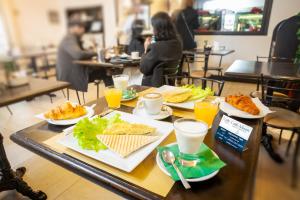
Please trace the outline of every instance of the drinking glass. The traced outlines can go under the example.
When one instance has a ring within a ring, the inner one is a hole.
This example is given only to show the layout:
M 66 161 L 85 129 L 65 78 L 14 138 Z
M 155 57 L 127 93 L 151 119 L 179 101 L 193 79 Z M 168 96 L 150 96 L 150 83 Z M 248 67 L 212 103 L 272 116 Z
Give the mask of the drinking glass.
M 196 120 L 200 120 L 206 122 L 208 125 L 208 127 L 211 127 L 213 123 L 215 117 L 218 112 L 218 103 L 211 101 L 202 101 L 200 102 L 196 102 L 194 107 L 194 111 Z
M 125 91 L 126 90 L 128 86 L 129 76 L 125 74 L 120 74 L 118 75 L 114 75 L 112 76 L 115 88 L 119 89 L 123 91 Z
M 116 88 L 112 86 L 105 88 L 104 93 L 105 98 L 108 104 L 108 107 L 111 108 L 115 109 L 120 108 L 122 95 L 122 91 L 121 90 Z
M 208 131 L 208 126 L 205 122 L 192 119 L 184 118 L 180 118 L 182 119 L 179 119 L 174 122 L 174 126 L 176 138 L 179 149 L 180 155 L 183 159 L 188 157 L 191 159 L 197 159 L 200 157 L 196 154 L 200 152 L 200 147 Z

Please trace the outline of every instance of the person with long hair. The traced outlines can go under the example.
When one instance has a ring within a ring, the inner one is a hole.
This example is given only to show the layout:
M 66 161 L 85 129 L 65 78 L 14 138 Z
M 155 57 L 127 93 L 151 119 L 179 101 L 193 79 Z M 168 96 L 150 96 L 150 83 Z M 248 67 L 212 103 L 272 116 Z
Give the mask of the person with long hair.
M 151 86 L 158 86 L 162 83 L 163 77 L 162 71 L 156 69 L 159 64 L 163 63 L 172 63 L 177 62 L 181 59 L 182 53 L 182 45 L 180 40 L 177 34 L 177 32 L 172 22 L 170 17 L 167 13 L 163 12 L 159 12 L 152 17 L 151 21 L 153 28 L 154 34 L 152 38 L 147 38 L 144 44 L 145 50 L 144 54 L 141 59 L 140 70 L 143 74 L 142 85 Z

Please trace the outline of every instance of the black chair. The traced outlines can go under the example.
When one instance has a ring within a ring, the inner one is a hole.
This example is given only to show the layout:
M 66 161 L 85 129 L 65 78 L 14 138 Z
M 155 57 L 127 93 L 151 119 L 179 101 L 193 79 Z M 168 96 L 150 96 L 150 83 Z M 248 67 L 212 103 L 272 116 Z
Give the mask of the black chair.
M 7 158 L 3 143 L 3 137 L 1 133 L 0 134 L 0 171 L 1 169 L 0 178 L 0 192 L 8 190 L 16 190 L 23 195 L 28 197 L 34 200 L 42 200 L 47 199 L 47 195 L 44 192 L 40 191 L 35 192 L 32 189 L 22 178 L 26 171 L 26 168 L 24 167 L 19 168 L 15 171 L 13 171 Z
M 268 62 L 286 62 L 293 63 L 296 55 L 296 52 L 300 43 L 297 37 L 297 32 L 300 27 L 300 16 L 297 15 L 289 18 L 278 23 L 274 29 L 270 46 L 269 55 L 267 56 L 257 56 L 256 60 L 259 62 L 265 60 Z M 259 89 L 259 85 L 260 77 L 257 81 L 257 92 Z M 253 96 L 257 96 L 259 94 L 253 94 Z
M 155 87 L 159 87 L 166 84 L 165 79 L 166 81 L 166 76 L 175 76 L 179 73 L 180 67 L 180 61 L 178 60 L 174 61 L 169 61 L 161 62 L 155 67 L 153 71 L 152 78 L 155 77 L 160 77 L 162 78 L 150 80 L 152 81 L 149 84 L 149 80 L 146 76 L 146 79 L 143 78 L 142 85 Z
M 295 133 L 299 133 L 300 125 L 300 116 L 299 112 L 300 100 L 300 80 L 288 80 L 280 78 L 269 78 L 262 75 L 261 78 L 261 86 L 262 100 L 265 105 L 269 106 L 270 110 L 275 111 L 275 112 L 268 114 L 264 119 L 263 130 L 263 134 L 267 132 L 267 127 L 272 127 L 281 130 L 280 135 L 281 139 L 282 130 L 288 130 L 293 131 L 287 148 L 287 153 L 288 153 L 291 143 Z M 293 160 L 292 181 L 292 185 L 295 186 L 297 178 L 297 157 L 299 149 L 299 134 L 298 136 L 298 140 L 296 143 L 296 147 Z M 275 92 L 284 94 L 286 95 L 274 95 Z
M 201 85 L 202 89 L 206 89 L 204 88 L 209 87 L 215 91 L 215 95 L 217 96 L 221 96 L 224 86 L 225 82 L 223 81 L 212 79 L 200 77 L 184 76 L 170 76 L 166 75 L 165 77 L 165 81 L 167 85 L 178 86 L 182 86 L 188 84 L 190 84 Z

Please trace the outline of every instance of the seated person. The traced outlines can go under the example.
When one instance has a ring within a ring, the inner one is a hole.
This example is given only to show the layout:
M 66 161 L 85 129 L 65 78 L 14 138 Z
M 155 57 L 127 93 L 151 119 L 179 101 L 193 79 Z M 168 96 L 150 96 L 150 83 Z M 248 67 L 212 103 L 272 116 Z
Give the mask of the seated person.
M 81 39 L 82 36 L 85 32 L 85 26 L 83 22 L 77 21 L 71 21 L 69 24 L 68 33 L 62 40 L 58 48 L 58 52 L 56 69 L 57 75 L 57 80 L 64 81 L 71 83 L 72 88 L 78 91 L 87 92 L 88 84 L 91 78 L 94 79 L 103 79 L 106 85 L 112 85 L 112 80 L 111 76 L 106 76 L 106 72 L 104 69 L 98 70 L 91 70 L 87 67 L 72 63 L 76 60 L 81 60 L 90 59 L 98 54 L 94 53 L 96 52 L 84 50 L 82 46 Z
M 140 70 L 143 74 L 142 85 L 148 86 L 152 86 L 156 87 L 160 86 L 164 79 L 163 74 L 161 70 L 157 70 L 156 68 L 159 64 L 164 62 L 171 63 L 177 62 L 181 59 L 182 53 L 182 45 L 176 33 L 175 27 L 172 23 L 171 19 L 167 13 L 163 12 L 159 12 L 152 17 L 151 22 L 153 27 L 154 33 L 153 39 L 147 38 L 144 44 L 145 48 L 145 53 L 142 57 L 140 65 Z
M 144 49 L 144 40 L 142 36 L 142 34 L 144 27 L 144 21 L 142 20 L 135 20 L 132 26 L 132 37 L 130 43 L 128 47 L 128 53 L 130 56 L 131 52 L 139 52 L 139 55 L 141 55 L 143 54 L 145 50 Z

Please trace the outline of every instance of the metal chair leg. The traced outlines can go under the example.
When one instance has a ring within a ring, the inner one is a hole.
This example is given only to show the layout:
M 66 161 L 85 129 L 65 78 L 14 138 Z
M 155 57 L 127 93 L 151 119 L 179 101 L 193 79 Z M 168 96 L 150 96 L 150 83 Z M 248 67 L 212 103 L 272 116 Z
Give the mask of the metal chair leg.
M 282 128 L 280 132 L 278 144 L 280 145 L 281 144 L 282 134 L 283 130 Z
M 65 99 L 66 97 L 64 90 L 63 89 L 61 90 L 64 97 Z
M 10 106 L 6 106 L 7 109 L 12 116 L 13 114 L 13 113 L 9 107 Z
M 86 103 L 85 100 L 85 94 L 86 93 L 82 92 L 83 101 L 84 105 Z
M 290 137 L 286 151 L 286 156 L 288 156 L 291 144 L 296 131 L 294 130 L 292 133 L 291 137 Z
M 297 139 L 296 144 L 293 160 L 292 176 L 292 187 L 295 187 L 293 188 L 297 187 L 298 170 L 298 161 L 297 163 L 298 159 L 297 160 L 298 155 L 300 146 L 300 136 L 298 135 Z
M 78 91 L 76 89 L 77 100 L 78 98 L 78 102 L 81 106 L 81 103 Z
M 69 88 L 67 88 L 67 99 L 69 102 Z

